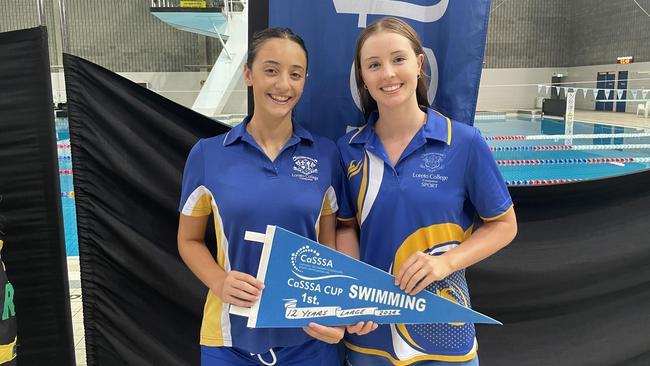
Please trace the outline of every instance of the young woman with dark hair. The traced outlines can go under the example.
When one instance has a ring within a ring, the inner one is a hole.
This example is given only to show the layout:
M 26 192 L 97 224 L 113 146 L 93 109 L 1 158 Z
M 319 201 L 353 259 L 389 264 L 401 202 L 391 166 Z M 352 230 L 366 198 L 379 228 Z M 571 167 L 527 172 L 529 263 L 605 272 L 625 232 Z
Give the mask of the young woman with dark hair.
M 302 40 L 289 29 L 272 28 L 253 35 L 244 72 L 245 83 L 252 88 L 255 108 L 252 114 L 226 134 L 198 141 L 190 153 L 184 170 L 178 234 L 178 247 L 182 258 L 195 275 L 209 288 L 205 305 L 200 339 L 203 365 L 298 365 L 329 366 L 341 364 L 336 345 L 343 336 L 344 327 L 325 327 L 313 323 L 303 329 L 252 329 L 246 327 L 246 318 L 228 314 L 229 304 L 248 307 L 258 300 L 264 285 L 254 277 L 258 267 L 262 246 L 244 239 L 245 230 L 264 232 L 267 225 L 277 225 L 334 248 L 337 205 L 337 198 L 342 181 L 339 155 L 334 142 L 311 134 L 292 119 L 292 111 L 302 94 L 307 74 L 307 51 Z M 217 257 L 213 257 L 207 247 L 204 238 L 210 213 L 213 217 L 217 241 Z

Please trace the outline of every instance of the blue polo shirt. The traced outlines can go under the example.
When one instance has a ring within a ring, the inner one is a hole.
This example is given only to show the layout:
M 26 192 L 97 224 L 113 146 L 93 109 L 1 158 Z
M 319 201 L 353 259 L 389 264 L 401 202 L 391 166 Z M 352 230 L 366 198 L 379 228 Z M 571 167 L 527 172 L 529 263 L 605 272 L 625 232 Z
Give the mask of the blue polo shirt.
M 496 219 L 512 208 L 512 202 L 509 193 L 488 146 L 476 128 L 452 120 L 428 108 L 426 123 L 415 135 L 393 168 L 379 137 L 375 134 L 374 125 L 378 117 L 377 112 L 371 115 L 367 124 L 345 135 L 337 142 L 348 177 L 348 189 L 339 201 L 338 217 L 342 220 L 357 220 L 360 227 L 360 260 L 396 275 L 408 257 L 416 251 L 439 255 L 461 244 L 472 232 L 474 220 L 477 214 L 484 220 Z M 477 346 L 473 324 L 453 324 L 385 325 L 365 336 L 347 335 L 346 347 L 358 352 L 384 356 L 397 365 L 423 360 L 456 361 L 471 360 L 475 355 Z M 426 287 L 429 291 L 469 307 L 471 306 L 464 269 Z
M 246 126 L 250 118 L 246 119 L 226 134 L 200 140 L 192 149 L 187 160 L 183 176 L 182 193 L 179 210 L 185 216 L 202 216 L 213 215 L 217 241 L 217 263 L 227 271 L 235 270 L 256 276 L 262 249 L 261 244 L 244 240 L 245 231 L 266 232 L 266 225 L 277 225 L 314 240 L 318 238 L 320 217 L 334 213 L 338 210 L 336 192 L 341 185 L 343 174 L 340 168 L 340 156 L 333 141 L 314 136 L 294 122 L 292 136 L 274 161 L 270 160 L 250 134 L 246 132 Z M 229 306 L 209 290 L 204 309 L 200 341 L 203 346 L 232 346 L 254 353 L 265 353 L 271 348 L 298 345 L 312 339 L 301 329 L 251 329 L 246 327 L 247 318 L 228 314 Z

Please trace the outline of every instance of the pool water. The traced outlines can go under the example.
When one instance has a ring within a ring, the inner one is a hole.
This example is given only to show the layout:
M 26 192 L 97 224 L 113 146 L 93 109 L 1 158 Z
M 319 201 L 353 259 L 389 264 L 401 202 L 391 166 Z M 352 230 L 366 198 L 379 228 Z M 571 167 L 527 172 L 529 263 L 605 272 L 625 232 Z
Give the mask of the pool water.
M 79 256 L 77 233 L 76 213 L 73 182 L 73 175 L 68 173 L 72 171 L 72 163 L 70 149 L 70 139 L 67 118 L 56 118 L 55 122 L 57 139 L 57 146 L 62 206 L 64 230 L 67 256 Z
M 476 120 L 475 125 L 481 132 L 488 142 L 498 163 L 504 178 L 509 184 L 528 184 L 532 181 L 573 180 L 593 179 L 629 173 L 650 168 L 650 162 L 645 162 L 643 158 L 650 158 L 650 136 L 632 137 L 618 137 L 574 139 L 569 144 L 566 138 L 535 140 L 507 139 L 494 139 L 495 136 L 565 135 L 565 124 L 563 120 L 543 118 L 531 118 L 519 117 L 512 118 Z M 575 121 L 573 135 L 596 134 L 623 134 L 648 135 L 648 130 L 582 122 Z M 596 150 L 563 150 L 570 148 L 591 148 L 591 145 L 598 145 Z M 533 160 L 524 165 L 513 164 L 512 160 Z M 569 148 L 567 144 L 574 146 Z

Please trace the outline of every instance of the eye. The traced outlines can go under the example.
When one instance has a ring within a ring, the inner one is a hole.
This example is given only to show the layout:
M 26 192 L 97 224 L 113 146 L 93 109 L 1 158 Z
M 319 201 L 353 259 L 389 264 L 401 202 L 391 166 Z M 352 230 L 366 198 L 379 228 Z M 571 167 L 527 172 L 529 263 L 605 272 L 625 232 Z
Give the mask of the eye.
M 291 77 L 296 80 L 302 79 L 303 77 L 303 75 L 301 73 L 297 72 L 293 72 L 292 74 L 291 72 Z
M 277 70 L 276 70 L 272 68 L 266 68 L 268 69 L 264 69 L 264 73 L 268 75 L 273 75 L 277 74 Z
M 402 62 L 406 61 L 406 57 L 402 56 L 397 56 L 396 58 L 395 56 L 394 62 L 397 63 L 404 63 Z
M 381 65 L 377 62 L 373 62 L 367 65 L 368 69 L 372 70 L 376 69 Z

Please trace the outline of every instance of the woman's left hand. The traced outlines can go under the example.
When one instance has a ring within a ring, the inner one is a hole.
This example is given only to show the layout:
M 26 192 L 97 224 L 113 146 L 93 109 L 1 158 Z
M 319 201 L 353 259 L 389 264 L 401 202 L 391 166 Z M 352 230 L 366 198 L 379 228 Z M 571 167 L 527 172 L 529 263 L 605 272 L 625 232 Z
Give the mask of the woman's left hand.
M 444 255 L 438 256 L 432 256 L 423 252 L 415 252 L 404 262 L 395 278 L 395 285 L 399 285 L 401 289 L 414 296 L 432 283 L 443 279 L 450 275 L 453 271 L 452 266 Z
M 343 337 L 345 332 L 345 326 L 336 326 L 332 327 L 324 326 L 314 323 L 310 323 L 308 327 L 304 327 L 303 330 L 309 335 L 314 338 L 330 344 L 335 344 L 339 342 Z

